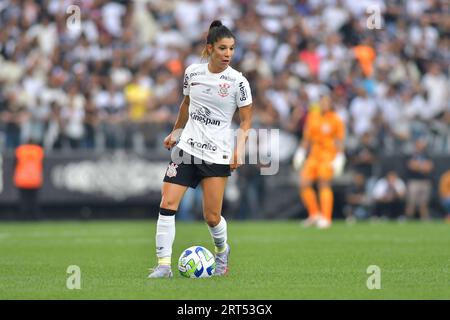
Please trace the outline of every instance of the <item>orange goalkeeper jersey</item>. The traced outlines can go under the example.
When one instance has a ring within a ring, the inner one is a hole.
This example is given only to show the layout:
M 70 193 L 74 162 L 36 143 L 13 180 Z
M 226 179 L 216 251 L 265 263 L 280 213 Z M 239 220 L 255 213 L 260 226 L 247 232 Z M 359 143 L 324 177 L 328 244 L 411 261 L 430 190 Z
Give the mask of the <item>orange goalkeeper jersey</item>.
M 320 158 L 324 155 L 334 156 L 337 152 L 336 144 L 336 140 L 343 140 L 345 135 L 345 127 L 343 122 L 336 112 L 332 111 L 329 111 L 323 114 L 317 111 L 311 111 L 307 116 L 304 132 L 304 139 L 310 143 L 310 151 L 309 156 Z

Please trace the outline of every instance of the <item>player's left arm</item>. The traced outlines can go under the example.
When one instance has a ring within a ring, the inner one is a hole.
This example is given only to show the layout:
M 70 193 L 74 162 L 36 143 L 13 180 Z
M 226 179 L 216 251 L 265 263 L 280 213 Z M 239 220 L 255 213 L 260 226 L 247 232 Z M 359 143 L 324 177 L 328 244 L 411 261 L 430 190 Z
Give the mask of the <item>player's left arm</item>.
M 232 170 L 236 169 L 244 163 L 245 157 L 245 148 L 246 142 L 248 138 L 249 131 L 252 125 L 252 104 L 250 104 L 239 108 L 240 125 L 237 137 L 237 142 L 233 154 L 231 165 L 230 165 Z
M 345 134 L 346 130 L 344 121 L 336 114 L 336 119 L 335 123 L 336 127 L 335 130 L 335 144 L 337 153 L 343 153 L 344 151 Z
M 341 175 L 343 171 L 345 166 L 346 160 L 344 149 L 345 141 L 345 126 L 343 120 L 336 116 L 335 141 L 335 145 L 336 155 L 333 161 L 333 169 L 335 177 Z

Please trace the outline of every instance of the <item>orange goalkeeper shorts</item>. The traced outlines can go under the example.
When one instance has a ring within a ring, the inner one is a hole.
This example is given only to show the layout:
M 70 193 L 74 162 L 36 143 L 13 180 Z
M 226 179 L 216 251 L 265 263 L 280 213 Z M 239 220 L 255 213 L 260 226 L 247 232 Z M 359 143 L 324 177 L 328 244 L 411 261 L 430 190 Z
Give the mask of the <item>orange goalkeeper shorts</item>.
M 324 180 L 331 180 L 333 177 L 333 171 L 332 162 L 334 158 L 334 154 L 326 153 L 315 156 L 313 155 L 307 158 L 303 167 L 300 174 L 302 179 L 306 179 L 312 181 L 319 180 L 317 179 Z

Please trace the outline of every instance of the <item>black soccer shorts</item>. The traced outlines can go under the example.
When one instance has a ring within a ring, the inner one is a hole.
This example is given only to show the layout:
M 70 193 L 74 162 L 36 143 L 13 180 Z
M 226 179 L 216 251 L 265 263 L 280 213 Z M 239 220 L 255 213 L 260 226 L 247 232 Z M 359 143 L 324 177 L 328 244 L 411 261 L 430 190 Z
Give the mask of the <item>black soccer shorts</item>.
M 178 150 L 174 150 L 175 153 L 182 156 L 182 160 L 179 158 L 170 162 L 163 180 L 165 182 L 176 184 L 193 188 L 196 188 L 203 178 L 210 177 L 227 177 L 231 175 L 231 170 L 230 165 L 224 164 L 220 164 L 208 163 L 185 152 L 179 148 L 175 147 Z

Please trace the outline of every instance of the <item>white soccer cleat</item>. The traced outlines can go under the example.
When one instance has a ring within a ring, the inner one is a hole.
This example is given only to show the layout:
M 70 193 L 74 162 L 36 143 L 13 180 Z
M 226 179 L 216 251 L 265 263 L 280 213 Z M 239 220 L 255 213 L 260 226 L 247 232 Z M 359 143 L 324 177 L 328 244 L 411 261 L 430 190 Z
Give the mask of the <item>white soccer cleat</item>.
M 306 228 L 311 227 L 317 225 L 318 221 L 319 220 L 317 216 L 313 216 L 315 217 L 309 217 L 302 222 L 302 226 Z
M 227 274 L 229 269 L 228 268 L 228 263 L 230 251 L 230 247 L 227 243 L 227 249 L 222 253 L 216 253 L 215 259 L 216 267 L 214 275 L 217 276 L 222 276 Z
M 167 265 L 158 265 L 156 268 L 152 269 L 150 269 L 151 273 L 149 274 L 148 278 L 172 278 L 173 276 L 171 269 L 171 267 Z
M 327 229 L 331 227 L 331 221 L 328 220 L 322 217 L 318 219 L 317 224 L 317 228 L 320 229 Z

